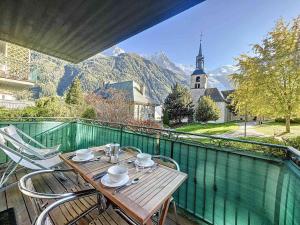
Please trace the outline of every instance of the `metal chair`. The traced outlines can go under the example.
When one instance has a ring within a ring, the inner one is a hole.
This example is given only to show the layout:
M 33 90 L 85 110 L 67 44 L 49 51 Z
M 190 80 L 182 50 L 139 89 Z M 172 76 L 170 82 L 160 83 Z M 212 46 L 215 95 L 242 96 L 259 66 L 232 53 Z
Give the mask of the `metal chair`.
M 140 149 L 133 146 L 124 146 L 120 148 L 121 150 L 126 151 L 133 151 L 138 153 L 142 153 L 142 151 Z
M 45 159 L 43 158 L 47 157 L 59 154 L 59 151 L 60 145 L 55 146 L 50 148 L 45 146 L 31 137 L 27 134 L 21 130 L 12 125 L 11 125 L 4 127 L 0 128 L 0 133 L 6 141 L 12 144 L 16 149 L 21 150 L 25 153 L 36 157 L 40 159 Z M 24 136 L 26 138 L 27 142 L 24 140 Z M 34 147 L 37 146 L 39 147 Z
M 63 203 L 67 201 L 74 200 L 78 198 L 85 197 L 95 194 L 97 194 L 97 200 L 96 204 L 92 204 L 87 202 L 86 210 L 81 214 L 71 220 L 68 224 L 72 224 L 76 222 L 94 209 L 98 208 L 99 212 L 105 211 L 106 203 L 104 197 L 98 192 L 94 189 L 82 190 L 73 192 L 57 193 L 47 193 L 37 192 L 34 188 L 34 186 L 32 182 L 32 178 L 38 175 L 43 175 L 49 173 L 53 174 L 58 173 L 72 172 L 74 169 L 58 169 L 54 170 L 48 169 L 50 170 L 41 170 L 32 172 L 23 176 L 19 181 L 18 185 L 20 191 L 31 199 L 34 205 L 35 209 L 38 215 L 42 211 L 41 215 L 43 215 L 44 206 L 49 205 L 50 208 L 47 210 L 52 210 L 53 206 L 50 207 L 48 200 L 50 201 L 53 200 L 61 199 L 60 203 Z M 43 224 L 45 218 L 36 224 Z M 44 200 L 46 202 L 43 204 L 41 204 L 40 200 Z M 55 202 L 51 205 L 56 206 Z
M 0 189 L 4 188 L 4 184 L 8 181 L 9 177 L 15 172 L 18 166 L 21 166 L 28 169 L 35 170 L 51 169 L 59 167 L 62 163 L 62 162 L 58 155 L 52 155 L 47 157 L 43 157 L 43 159 L 35 159 L 21 150 L 16 150 L 9 147 L 5 145 L 5 142 L 0 133 L 0 150 L 1 150 L 8 156 L 10 160 L 8 162 L 5 170 L 2 175 L 0 179 Z M 7 188 L 17 183 L 15 181 L 15 183 L 5 186 L 5 188 Z
M 170 168 L 175 169 L 178 171 L 180 171 L 180 167 L 178 163 L 173 159 L 169 157 L 161 155 L 156 155 L 152 156 L 152 158 L 154 161 L 158 161 L 159 163 L 164 165 Z M 172 204 L 174 209 L 175 219 L 176 224 L 178 224 L 178 219 L 176 203 L 173 197 L 171 197 L 170 204 Z
M 81 198 L 83 198 L 94 195 L 97 195 L 97 201 L 95 205 L 90 205 L 90 207 L 82 213 L 67 223 L 68 224 L 74 224 L 83 217 L 90 213 L 92 211 L 98 208 L 99 215 L 95 218 L 89 223 L 91 225 L 102 224 L 101 222 L 108 225 L 113 225 L 117 224 L 123 225 L 136 224 L 121 211 L 117 209 L 112 206 L 107 207 L 107 201 L 103 195 L 99 192 L 94 189 L 83 190 L 74 192 L 60 193 L 45 193 L 37 192 L 32 188 L 30 180 L 35 176 L 44 174 L 48 173 L 65 172 L 69 172 L 74 170 L 70 169 L 67 169 L 65 170 L 50 170 L 36 171 L 28 174 L 22 177 L 19 182 L 19 188 L 22 193 L 34 199 L 53 199 L 58 200 L 50 204 L 46 208 L 40 211 L 42 211 L 36 220 L 35 225 L 46 225 L 47 223 L 48 214 L 54 209 L 65 203 L 72 201 L 77 201 Z M 61 224 L 61 220 L 59 224 Z

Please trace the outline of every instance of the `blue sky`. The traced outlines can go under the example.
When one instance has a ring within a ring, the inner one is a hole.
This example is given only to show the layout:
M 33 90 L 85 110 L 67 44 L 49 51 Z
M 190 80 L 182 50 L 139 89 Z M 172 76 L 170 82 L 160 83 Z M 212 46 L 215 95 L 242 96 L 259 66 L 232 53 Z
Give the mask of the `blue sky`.
M 192 8 L 141 33 L 118 44 L 118 46 L 128 52 L 134 52 L 139 54 L 150 55 L 161 51 L 166 53 L 172 61 L 182 64 L 191 65 L 195 65 L 195 57 L 198 51 L 199 45 L 200 33 L 203 32 L 203 51 L 205 56 L 206 70 L 214 69 L 223 65 L 234 64 L 234 58 L 240 54 L 249 52 L 251 44 L 260 42 L 274 26 L 276 20 L 281 17 L 287 20 L 294 18 L 300 14 L 300 0 L 208 0 Z

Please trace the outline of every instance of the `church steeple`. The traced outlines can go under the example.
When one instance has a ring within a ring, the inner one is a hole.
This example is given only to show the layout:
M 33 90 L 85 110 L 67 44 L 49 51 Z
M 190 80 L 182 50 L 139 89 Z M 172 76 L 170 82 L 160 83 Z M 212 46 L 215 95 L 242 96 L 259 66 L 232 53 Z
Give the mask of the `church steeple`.
M 204 73 L 205 73 L 204 70 L 204 57 L 202 53 L 202 35 L 201 33 L 200 43 L 199 52 L 197 56 L 196 57 L 196 69 L 197 69 L 203 72 Z

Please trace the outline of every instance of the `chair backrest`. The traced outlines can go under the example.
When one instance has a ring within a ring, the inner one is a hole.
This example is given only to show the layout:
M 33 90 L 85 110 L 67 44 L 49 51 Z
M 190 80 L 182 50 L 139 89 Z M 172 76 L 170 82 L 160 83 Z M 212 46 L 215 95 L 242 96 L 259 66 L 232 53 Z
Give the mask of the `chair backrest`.
M 18 150 L 30 155 L 36 156 L 40 158 L 43 158 L 43 156 L 37 148 L 26 143 L 18 133 L 18 132 L 15 126 L 11 125 L 9 125 L 9 126 L 1 128 L 0 127 L 0 132 L 5 140 L 12 144 L 12 146 L 16 148 Z
M 154 161 L 158 161 L 159 163 L 164 165 L 170 168 L 175 169 L 178 171 L 180 171 L 180 167 L 178 163 L 173 159 L 169 157 L 161 155 L 155 155 L 151 157 Z
M 16 127 L 13 125 L 9 125 L 9 126 L 2 128 L 6 133 L 22 144 L 25 145 L 27 144 L 18 133 Z
M 20 165 L 33 170 L 43 169 L 47 169 L 45 167 L 23 155 L 19 152 L 5 145 L 5 140 L 2 134 L 0 134 L 0 149 L 12 160 Z

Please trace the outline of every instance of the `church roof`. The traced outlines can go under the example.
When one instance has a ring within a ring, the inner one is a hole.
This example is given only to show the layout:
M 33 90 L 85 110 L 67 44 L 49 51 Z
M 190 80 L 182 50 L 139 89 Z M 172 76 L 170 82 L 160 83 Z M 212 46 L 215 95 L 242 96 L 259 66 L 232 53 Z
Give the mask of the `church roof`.
M 224 99 L 229 100 L 226 98 L 229 98 L 227 97 L 235 91 L 233 90 L 224 90 L 226 91 L 221 91 L 221 92 L 223 95 Z
M 206 74 L 203 69 L 197 69 L 191 74 L 193 75 L 197 75 Z
M 222 93 L 216 88 L 207 88 L 204 93 L 204 96 L 209 96 L 213 101 L 218 102 L 225 102 L 225 99 Z

